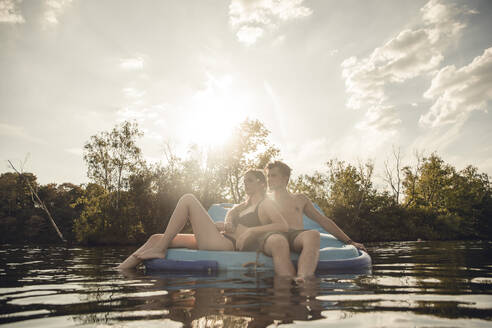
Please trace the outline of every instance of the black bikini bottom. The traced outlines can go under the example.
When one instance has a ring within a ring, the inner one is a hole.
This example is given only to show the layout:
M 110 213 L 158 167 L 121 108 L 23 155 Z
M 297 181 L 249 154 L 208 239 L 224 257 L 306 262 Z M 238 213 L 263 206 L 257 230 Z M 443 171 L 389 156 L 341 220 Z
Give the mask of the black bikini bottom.
M 271 234 L 280 233 L 278 232 L 264 232 L 266 233 L 262 233 L 255 238 L 250 238 L 246 243 L 241 251 L 246 251 L 261 252 L 265 253 L 263 248 L 266 240 Z M 235 251 L 239 251 L 236 247 L 236 240 L 234 237 L 224 234 L 223 235 L 223 236 L 232 242 Z

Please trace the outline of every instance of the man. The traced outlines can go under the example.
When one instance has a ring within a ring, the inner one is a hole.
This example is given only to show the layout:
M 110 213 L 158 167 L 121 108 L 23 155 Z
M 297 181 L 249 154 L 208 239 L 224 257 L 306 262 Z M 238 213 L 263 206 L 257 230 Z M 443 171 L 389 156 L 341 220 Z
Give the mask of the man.
M 310 199 L 305 194 L 292 194 L 287 189 L 291 171 L 290 167 L 281 161 L 276 161 L 267 165 L 266 170 L 268 186 L 272 194 L 271 196 L 277 205 L 281 213 L 288 223 L 290 230 L 286 233 L 277 234 L 284 237 L 288 243 L 290 250 L 300 253 L 298 261 L 297 277 L 305 277 L 313 275 L 319 258 L 320 238 L 319 232 L 315 230 L 304 230 L 303 223 L 303 214 L 319 224 L 328 232 L 346 244 L 350 244 L 359 249 L 366 250 L 362 244 L 354 242 L 330 219 L 317 210 Z M 285 267 L 280 269 L 292 273 L 293 268 L 290 256 L 281 260 Z M 265 248 L 269 247 L 266 243 Z

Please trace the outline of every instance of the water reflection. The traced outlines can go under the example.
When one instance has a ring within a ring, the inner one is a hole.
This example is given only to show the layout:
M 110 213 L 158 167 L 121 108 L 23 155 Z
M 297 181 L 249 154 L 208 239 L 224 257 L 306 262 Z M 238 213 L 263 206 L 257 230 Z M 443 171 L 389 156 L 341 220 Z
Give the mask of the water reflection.
M 400 242 L 371 244 L 370 250 L 374 263 L 372 272 L 344 274 L 334 273 L 319 276 L 301 285 L 293 285 L 290 280 L 274 277 L 272 273 L 228 272 L 213 276 L 195 276 L 159 274 L 147 275 L 142 271 L 122 273 L 114 270 L 115 265 L 130 252 L 126 249 L 102 248 L 26 247 L 3 245 L 0 250 L 0 323 L 12 326 L 97 326 L 116 325 L 120 326 L 213 327 L 217 326 L 257 327 L 307 324 L 318 326 L 387 326 L 402 327 L 418 325 L 431 326 L 490 326 L 492 318 L 492 271 L 491 242 L 472 241 L 468 242 Z

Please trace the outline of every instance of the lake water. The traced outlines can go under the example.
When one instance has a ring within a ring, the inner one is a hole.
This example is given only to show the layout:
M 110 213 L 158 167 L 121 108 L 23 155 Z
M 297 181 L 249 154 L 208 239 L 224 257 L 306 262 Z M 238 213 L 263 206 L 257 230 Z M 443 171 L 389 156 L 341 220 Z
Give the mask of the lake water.
M 301 285 L 293 285 L 288 280 L 276 278 L 270 274 L 240 273 L 225 273 L 214 276 L 168 276 L 147 275 L 142 271 L 124 275 L 113 268 L 131 252 L 134 248 L 68 248 L 57 246 L 26 246 L 0 245 L 0 325 L 11 327 L 220 327 L 291 327 L 492 327 L 492 242 L 485 241 L 449 242 L 395 242 L 366 244 L 373 259 L 372 272 L 324 274 Z

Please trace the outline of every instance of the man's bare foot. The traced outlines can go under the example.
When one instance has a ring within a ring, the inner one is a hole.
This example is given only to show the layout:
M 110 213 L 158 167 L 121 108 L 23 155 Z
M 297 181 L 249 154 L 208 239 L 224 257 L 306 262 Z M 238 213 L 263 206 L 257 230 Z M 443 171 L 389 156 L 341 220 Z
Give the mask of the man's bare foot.
M 298 276 L 293 278 L 293 282 L 298 285 L 304 283 L 305 281 L 305 277 L 302 276 Z
M 159 258 L 161 259 L 165 259 L 166 255 L 166 252 L 164 251 L 158 251 L 154 249 L 149 249 L 142 252 L 138 253 L 137 252 L 134 256 L 143 261 L 143 260 Z

